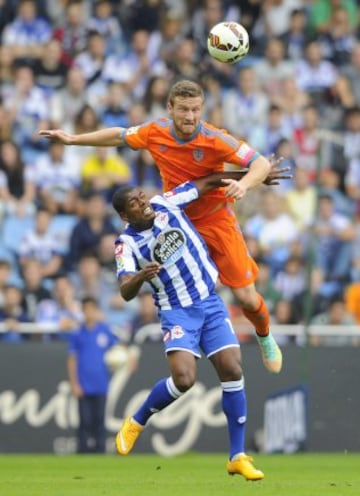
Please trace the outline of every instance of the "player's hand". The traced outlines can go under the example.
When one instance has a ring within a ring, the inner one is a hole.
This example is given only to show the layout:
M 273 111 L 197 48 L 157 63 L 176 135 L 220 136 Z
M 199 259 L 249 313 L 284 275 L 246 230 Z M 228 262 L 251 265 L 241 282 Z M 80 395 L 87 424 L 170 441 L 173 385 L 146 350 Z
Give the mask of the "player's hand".
M 271 165 L 271 169 L 268 175 L 263 182 L 264 184 L 272 186 L 274 185 L 278 185 L 280 180 L 289 179 L 293 178 L 291 174 L 286 174 L 286 172 L 291 171 L 290 167 L 281 167 L 280 165 L 284 157 L 276 157 L 273 153 L 268 159 Z
M 45 138 L 62 143 L 66 145 L 70 145 L 72 143 L 71 136 L 70 134 L 66 133 L 60 129 L 56 129 L 54 130 L 41 130 L 39 131 L 39 135 Z
M 245 195 L 247 191 L 247 187 L 246 189 L 239 181 L 232 179 L 222 179 L 222 181 L 226 186 L 227 184 L 225 195 L 228 197 L 234 198 L 234 199 L 238 200 L 242 199 Z
M 155 277 L 156 277 L 159 272 L 161 268 L 161 265 L 156 262 L 151 262 L 145 266 L 141 271 L 142 277 L 144 281 L 149 281 Z

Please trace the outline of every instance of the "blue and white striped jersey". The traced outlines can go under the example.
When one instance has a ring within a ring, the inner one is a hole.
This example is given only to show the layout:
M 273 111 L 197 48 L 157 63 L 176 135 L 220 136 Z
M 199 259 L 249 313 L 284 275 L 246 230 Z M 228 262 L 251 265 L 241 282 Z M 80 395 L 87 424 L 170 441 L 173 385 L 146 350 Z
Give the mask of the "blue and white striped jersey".
M 189 203 L 198 198 L 198 190 L 192 182 L 187 182 L 166 193 L 153 197 L 150 202 L 156 214 L 152 228 L 139 232 L 128 226 L 115 242 L 115 254 L 118 277 L 137 272 L 150 262 L 155 261 L 161 264 L 162 268 L 156 277 L 150 281 L 154 294 L 155 304 L 163 310 L 189 306 L 208 297 L 214 290 L 218 274 L 217 270 L 209 255 L 206 245 L 182 209 Z

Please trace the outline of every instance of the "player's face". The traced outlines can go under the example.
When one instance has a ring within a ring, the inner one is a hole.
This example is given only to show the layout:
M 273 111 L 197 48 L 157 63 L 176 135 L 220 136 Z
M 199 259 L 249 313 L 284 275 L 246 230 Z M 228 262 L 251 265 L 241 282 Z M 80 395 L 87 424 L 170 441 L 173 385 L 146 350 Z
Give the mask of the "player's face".
M 155 213 L 151 205 L 147 196 L 143 190 L 136 188 L 127 194 L 126 209 L 122 218 L 130 224 L 134 229 L 139 230 L 144 230 L 152 227 L 155 216 Z
M 203 106 L 202 98 L 200 96 L 196 97 L 175 97 L 173 104 L 168 103 L 168 111 L 170 116 L 173 120 L 175 133 L 181 139 L 189 139 L 196 130 L 199 124 Z

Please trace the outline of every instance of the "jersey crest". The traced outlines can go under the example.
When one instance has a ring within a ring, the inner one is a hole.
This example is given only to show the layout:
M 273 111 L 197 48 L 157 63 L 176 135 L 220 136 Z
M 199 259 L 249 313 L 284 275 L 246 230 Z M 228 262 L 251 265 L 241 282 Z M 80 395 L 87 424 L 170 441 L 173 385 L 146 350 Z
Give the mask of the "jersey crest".
M 195 161 L 200 162 L 204 157 L 204 151 L 202 149 L 198 148 L 196 148 L 193 152 L 193 156 L 195 160 Z

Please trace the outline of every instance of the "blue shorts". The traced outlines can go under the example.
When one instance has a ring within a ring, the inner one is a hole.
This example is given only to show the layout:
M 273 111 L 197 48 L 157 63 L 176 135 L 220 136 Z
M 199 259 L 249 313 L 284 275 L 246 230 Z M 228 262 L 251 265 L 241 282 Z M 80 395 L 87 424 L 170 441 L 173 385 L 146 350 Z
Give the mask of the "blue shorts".
M 161 324 L 163 335 L 163 340 L 166 354 L 170 351 L 188 351 L 197 357 L 201 357 L 201 350 L 207 358 L 208 357 L 226 348 L 233 347 L 239 347 L 239 342 L 231 323 L 227 309 L 222 300 L 215 293 L 204 300 L 188 307 L 171 310 L 166 310 L 161 312 Z

